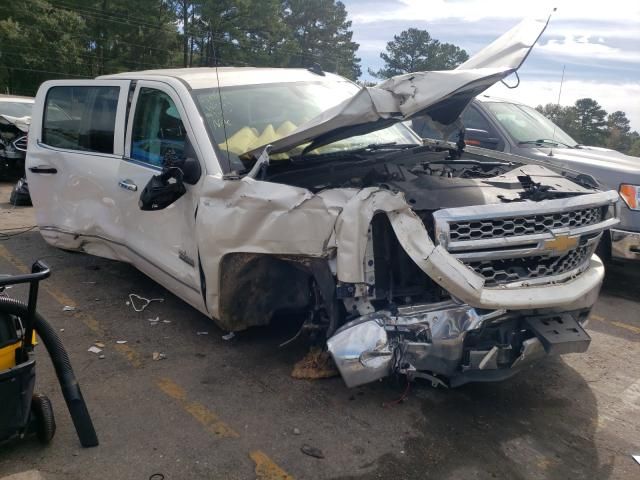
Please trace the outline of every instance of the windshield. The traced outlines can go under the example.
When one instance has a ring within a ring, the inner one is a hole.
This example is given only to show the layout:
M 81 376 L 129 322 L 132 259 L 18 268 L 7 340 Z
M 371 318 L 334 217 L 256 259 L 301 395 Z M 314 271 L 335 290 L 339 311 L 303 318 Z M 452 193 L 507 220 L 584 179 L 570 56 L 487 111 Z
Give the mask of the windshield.
M 298 127 L 326 110 L 351 97 L 358 92 L 358 87 L 347 81 L 323 81 L 252 85 L 237 87 L 225 87 L 221 89 L 210 89 L 194 90 L 193 95 L 204 117 L 213 140 L 224 153 L 228 150 L 233 169 L 244 168 L 237 156 L 250 150 L 286 136 Z M 399 144 L 420 143 L 408 128 L 398 124 L 378 131 L 345 139 L 313 150 L 312 154 L 325 153 L 364 147 L 368 145 L 395 142 Z M 302 145 L 289 152 L 289 155 L 299 154 L 306 145 Z M 278 154 L 271 158 L 288 158 L 288 154 Z M 221 101 L 224 108 L 220 109 Z
M 544 140 L 573 147 L 578 143 L 559 127 L 541 113 L 534 109 L 523 105 L 501 102 L 484 102 L 483 104 L 491 111 L 497 120 L 507 131 L 514 140 L 519 143 L 524 142 L 534 142 L 538 140 Z
M 0 102 L 0 114 L 14 117 L 18 117 L 31 116 L 32 108 L 34 103 L 20 102 L 6 102 L 2 101 L 4 102 Z

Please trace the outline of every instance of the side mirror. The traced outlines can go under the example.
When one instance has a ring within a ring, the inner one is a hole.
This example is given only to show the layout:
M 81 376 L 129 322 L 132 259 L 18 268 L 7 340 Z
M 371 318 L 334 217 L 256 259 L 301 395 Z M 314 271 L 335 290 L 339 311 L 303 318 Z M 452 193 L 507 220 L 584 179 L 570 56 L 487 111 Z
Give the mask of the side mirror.
M 154 175 L 149 181 L 140 195 L 139 204 L 140 209 L 144 211 L 151 211 L 164 209 L 176 201 L 186 193 L 186 188 L 183 181 L 183 174 L 181 169 L 176 167 L 165 167 L 160 175 Z
M 177 151 L 173 148 L 167 148 L 163 155 L 163 165 L 164 169 L 173 167 L 182 170 L 182 178 L 185 183 L 192 185 L 197 183 L 201 176 L 201 167 L 194 148 L 188 136 L 185 137 L 184 145 L 181 152 Z
M 468 145 L 480 146 L 481 147 L 495 149 L 498 145 L 500 143 L 500 139 L 495 137 L 491 137 L 489 132 L 485 130 L 479 129 L 465 128 L 465 143 Z
M 192 185 L 197 183 L 201 176 L 201 167 L 194 148 L 189 136 L 186 135 L 183 153 L 183 157 L 184 159 L 181 168 L 184 174 L 183 178 L 185 183 Z

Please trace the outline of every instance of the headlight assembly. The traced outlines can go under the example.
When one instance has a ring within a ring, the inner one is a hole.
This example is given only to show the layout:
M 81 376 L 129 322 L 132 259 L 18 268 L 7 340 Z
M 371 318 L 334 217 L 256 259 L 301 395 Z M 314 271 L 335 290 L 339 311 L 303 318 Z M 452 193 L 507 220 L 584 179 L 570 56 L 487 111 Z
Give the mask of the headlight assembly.
M 627 184 L 621 184 L 619 189 L 619 193 L 622 198 L 628 207 L 633 210 L 640 210 L 640 186 Z

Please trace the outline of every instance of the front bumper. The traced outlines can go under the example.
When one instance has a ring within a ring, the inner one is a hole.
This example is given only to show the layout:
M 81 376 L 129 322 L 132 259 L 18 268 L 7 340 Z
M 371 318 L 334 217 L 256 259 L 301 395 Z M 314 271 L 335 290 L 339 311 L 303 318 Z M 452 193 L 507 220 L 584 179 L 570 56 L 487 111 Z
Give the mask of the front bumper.
M 353 387 L 374 381 L 395 373 L 405 374 L 409 378 L 426 378 L 433 382 L 454 387 L 468 382 L 497 381 L 510 377 L 526 366 L 550 354 L 586 351 L 590 339 L 582 328 L 600 290 L 604 269 L 599 257 L 592 255 L 589 268 L 577 277 L 562 284 L 518 289 L 500 289 L 499 297 L 488 301 L 485 288 L 481 303 L 492 305 L 503 303 L 521 308 L 479 307 L 468 302 L 462 303 L 451 301 L 438 304 L 413 305 L 400 307 L 395 312 L 379 311 L 364 315 L 340 328 L 327 342 L 328 348 L 347 386 Z M 534 320 L 542 316 L 553 323 L 561 318 L 557 330 L 568 332 L 569 337 L 561 347 L 551 346 L 543 333 L 536 328 Z M 531 300 L 539 295 L 547 297 L 547 306 L 541 308 Z M 482 333 L 492 329 L 497 333 L 493 340 L 483 337 Z M 498 339 L 514 339 L 508 343 Z
M 433 384 L 455 387 L 470 382 L 498 381 L 512 376 L 523 368 L 548 355 L 586 351 L 591 339 L 582 327 L 586 322 L 590 309 L 560 313 L 508 312 L 501 310 L 482 312 L 467 305 L 459 305 L 451 302 L 440 304 L 399 307 L 398 312 L 380 311 L 365 315 L 343 326 L 327 342 L 328 348 L 347 386 L 353 387 L 372 382 L 395 373 L 405 374 L 409 379 L 422 378 L 431 380 Z
M 610 230 L 611 244 L 611 255 L 613 259 L 636 260 L 640 260 L 640 232 L 635 232 L 612 229 Z

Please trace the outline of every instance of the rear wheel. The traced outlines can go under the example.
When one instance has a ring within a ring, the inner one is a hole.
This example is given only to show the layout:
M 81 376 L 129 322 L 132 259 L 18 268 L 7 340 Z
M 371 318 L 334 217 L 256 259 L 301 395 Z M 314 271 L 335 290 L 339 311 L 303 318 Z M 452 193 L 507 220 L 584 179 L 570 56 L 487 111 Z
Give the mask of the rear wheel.
M 34 394 L 32 398 L 32 402 L 31 406 L 32 412 L 35 418 L 35 428 L 37 436 L 40 442 L 44 444 L 49 444 L 55 434 L 56 428 L 54 414 L 51 402 L 47 396 L 42 394 Z

